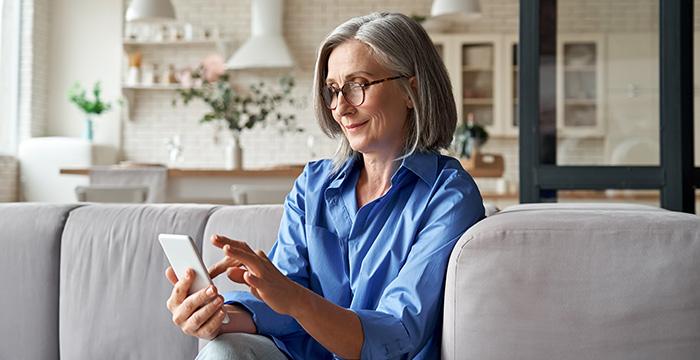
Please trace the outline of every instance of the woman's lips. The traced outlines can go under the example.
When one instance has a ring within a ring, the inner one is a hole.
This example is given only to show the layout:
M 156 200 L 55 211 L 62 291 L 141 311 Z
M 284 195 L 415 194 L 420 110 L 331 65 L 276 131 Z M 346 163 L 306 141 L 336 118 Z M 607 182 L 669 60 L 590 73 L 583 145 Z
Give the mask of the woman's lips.
M 344 125 L 347 130 L 354 130 L 366 124 L 369 120 L 363 122 L 354 124 Z

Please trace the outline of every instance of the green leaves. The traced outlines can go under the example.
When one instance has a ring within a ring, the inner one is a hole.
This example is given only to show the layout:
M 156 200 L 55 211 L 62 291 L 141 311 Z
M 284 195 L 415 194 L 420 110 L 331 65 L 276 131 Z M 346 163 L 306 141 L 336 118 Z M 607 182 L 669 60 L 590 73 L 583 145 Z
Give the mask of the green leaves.
M 203 80 L 202 86 L 176 90 L 184 105 L 188 104 L 194 99 L 199 99 L 210 106 L 210 111 L 204 114 L 200 120 L 201 123 L 216 121 L 224 121 L 229 130 L 240 132 L 245 129 L 251 129 L 258 124 L 265 127 L 273 122 L 282 126 L 281 131 L 289 131 L 300 132 L 304 130 L 296 126 L 294 114 L 285 114 L 278 110 L 279 106 L 286 103 L 294 106 L 295 102 L 291 95 L 295 83 L 292 77 L 284 77 L 280 79 L 278 88 L 269 89 L 263 81 L 250 86 L 247 92 L 238 92 L 231 83 L 227 74 L 220 76 L 216 81 L 210 82 L 204 81 L 201 67 L 192 74 L 193 78 Z
M 111 104 L 108 102 L 104 102 L 101 98 L 101 85 L 99 81 L 93 85 L 92 94 L 93 100 L 89 99 L 86 94 L 86 90 L 77 82 L 69 89 L 68 95 L 68 99 L 85 113 L 99 115 L 111 109 Z

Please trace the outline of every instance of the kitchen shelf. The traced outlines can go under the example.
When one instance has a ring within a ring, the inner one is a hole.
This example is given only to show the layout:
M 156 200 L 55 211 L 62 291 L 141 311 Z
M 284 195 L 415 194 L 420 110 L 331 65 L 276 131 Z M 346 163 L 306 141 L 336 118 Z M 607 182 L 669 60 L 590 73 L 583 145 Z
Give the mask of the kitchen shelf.
M 229 47 L 230 41 L 226 39 L 213 39 L 191 40 L 178 40 L 156 41 L 148 41 L 128 40 L 124 39 L 122 43 L 125 50 L 128 53 L 132 52 L 141 47 L 154 47 L 158 48 L 179 47 L 216 47 L 217 51 L 223 54 L 229 53 Z
M 494 71 L 494 69 L 489 67 L 483 67 L 467 66 L 463 66 L 462 71 L 467 72 L 489 72 Z
M 182 86 L 178 84 L 156 84 L 152 85 L 122 85 L 122 90 L 150 90 L 171 91 L 183 89 L 187 89 L 187 87 Z
M 202 40 L 179 40 L 157 41 L 150 41 L 128 40 L 124 40 L 123 43 L 126 46 L 161 46 L 184 45 L 212 45 L 217 44 L 221 42 L 225 42 L 225 39 L 204 39 Z
M 466 105 L 481 105 L 490 106 L 494 103 L 492 98 L 464 98 L 463 100 L 463 104 Z
M 172 91 L 188 89 L 188 87 L 185 87 L 178 84 L 164 84 L 142 85 L 130 85 L 122 84 L 122 92 L 126 101 L 126 105 L 129 122 L 133 117 L 133 110 L 136 105 L 136 93 L 142 91 Z

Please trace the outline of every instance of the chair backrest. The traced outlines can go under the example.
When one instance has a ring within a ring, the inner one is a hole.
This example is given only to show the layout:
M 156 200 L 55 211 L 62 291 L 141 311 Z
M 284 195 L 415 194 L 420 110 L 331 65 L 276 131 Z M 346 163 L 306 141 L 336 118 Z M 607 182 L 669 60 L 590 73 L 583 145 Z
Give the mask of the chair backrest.
M 94 186 L 79 186 L 75 189 L 77 200 L 81 202 L 110 203 L 144 203 L 148 197 L 148 186 L 126 186 L 122 187 L 102 186 L 92 185 Z
M 238 184 L 232 185 L 231 190 L 234 204 L 239 205 L 266 204 L 283 204 L 287 195 L 291 189 L 291 184 L 269 184 L 261 185 Z

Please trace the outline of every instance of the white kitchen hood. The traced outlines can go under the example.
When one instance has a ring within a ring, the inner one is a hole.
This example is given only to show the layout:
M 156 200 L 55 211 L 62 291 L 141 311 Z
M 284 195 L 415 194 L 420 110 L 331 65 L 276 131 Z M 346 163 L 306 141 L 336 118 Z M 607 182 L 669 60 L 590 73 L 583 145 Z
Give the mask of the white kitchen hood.
M 294 66 L 294 61 L 282 35 L 283 0 L 251 0 L 251 37 L 231 56 L 226 65 L 228 69 L 280 68 L 288 68 Z

